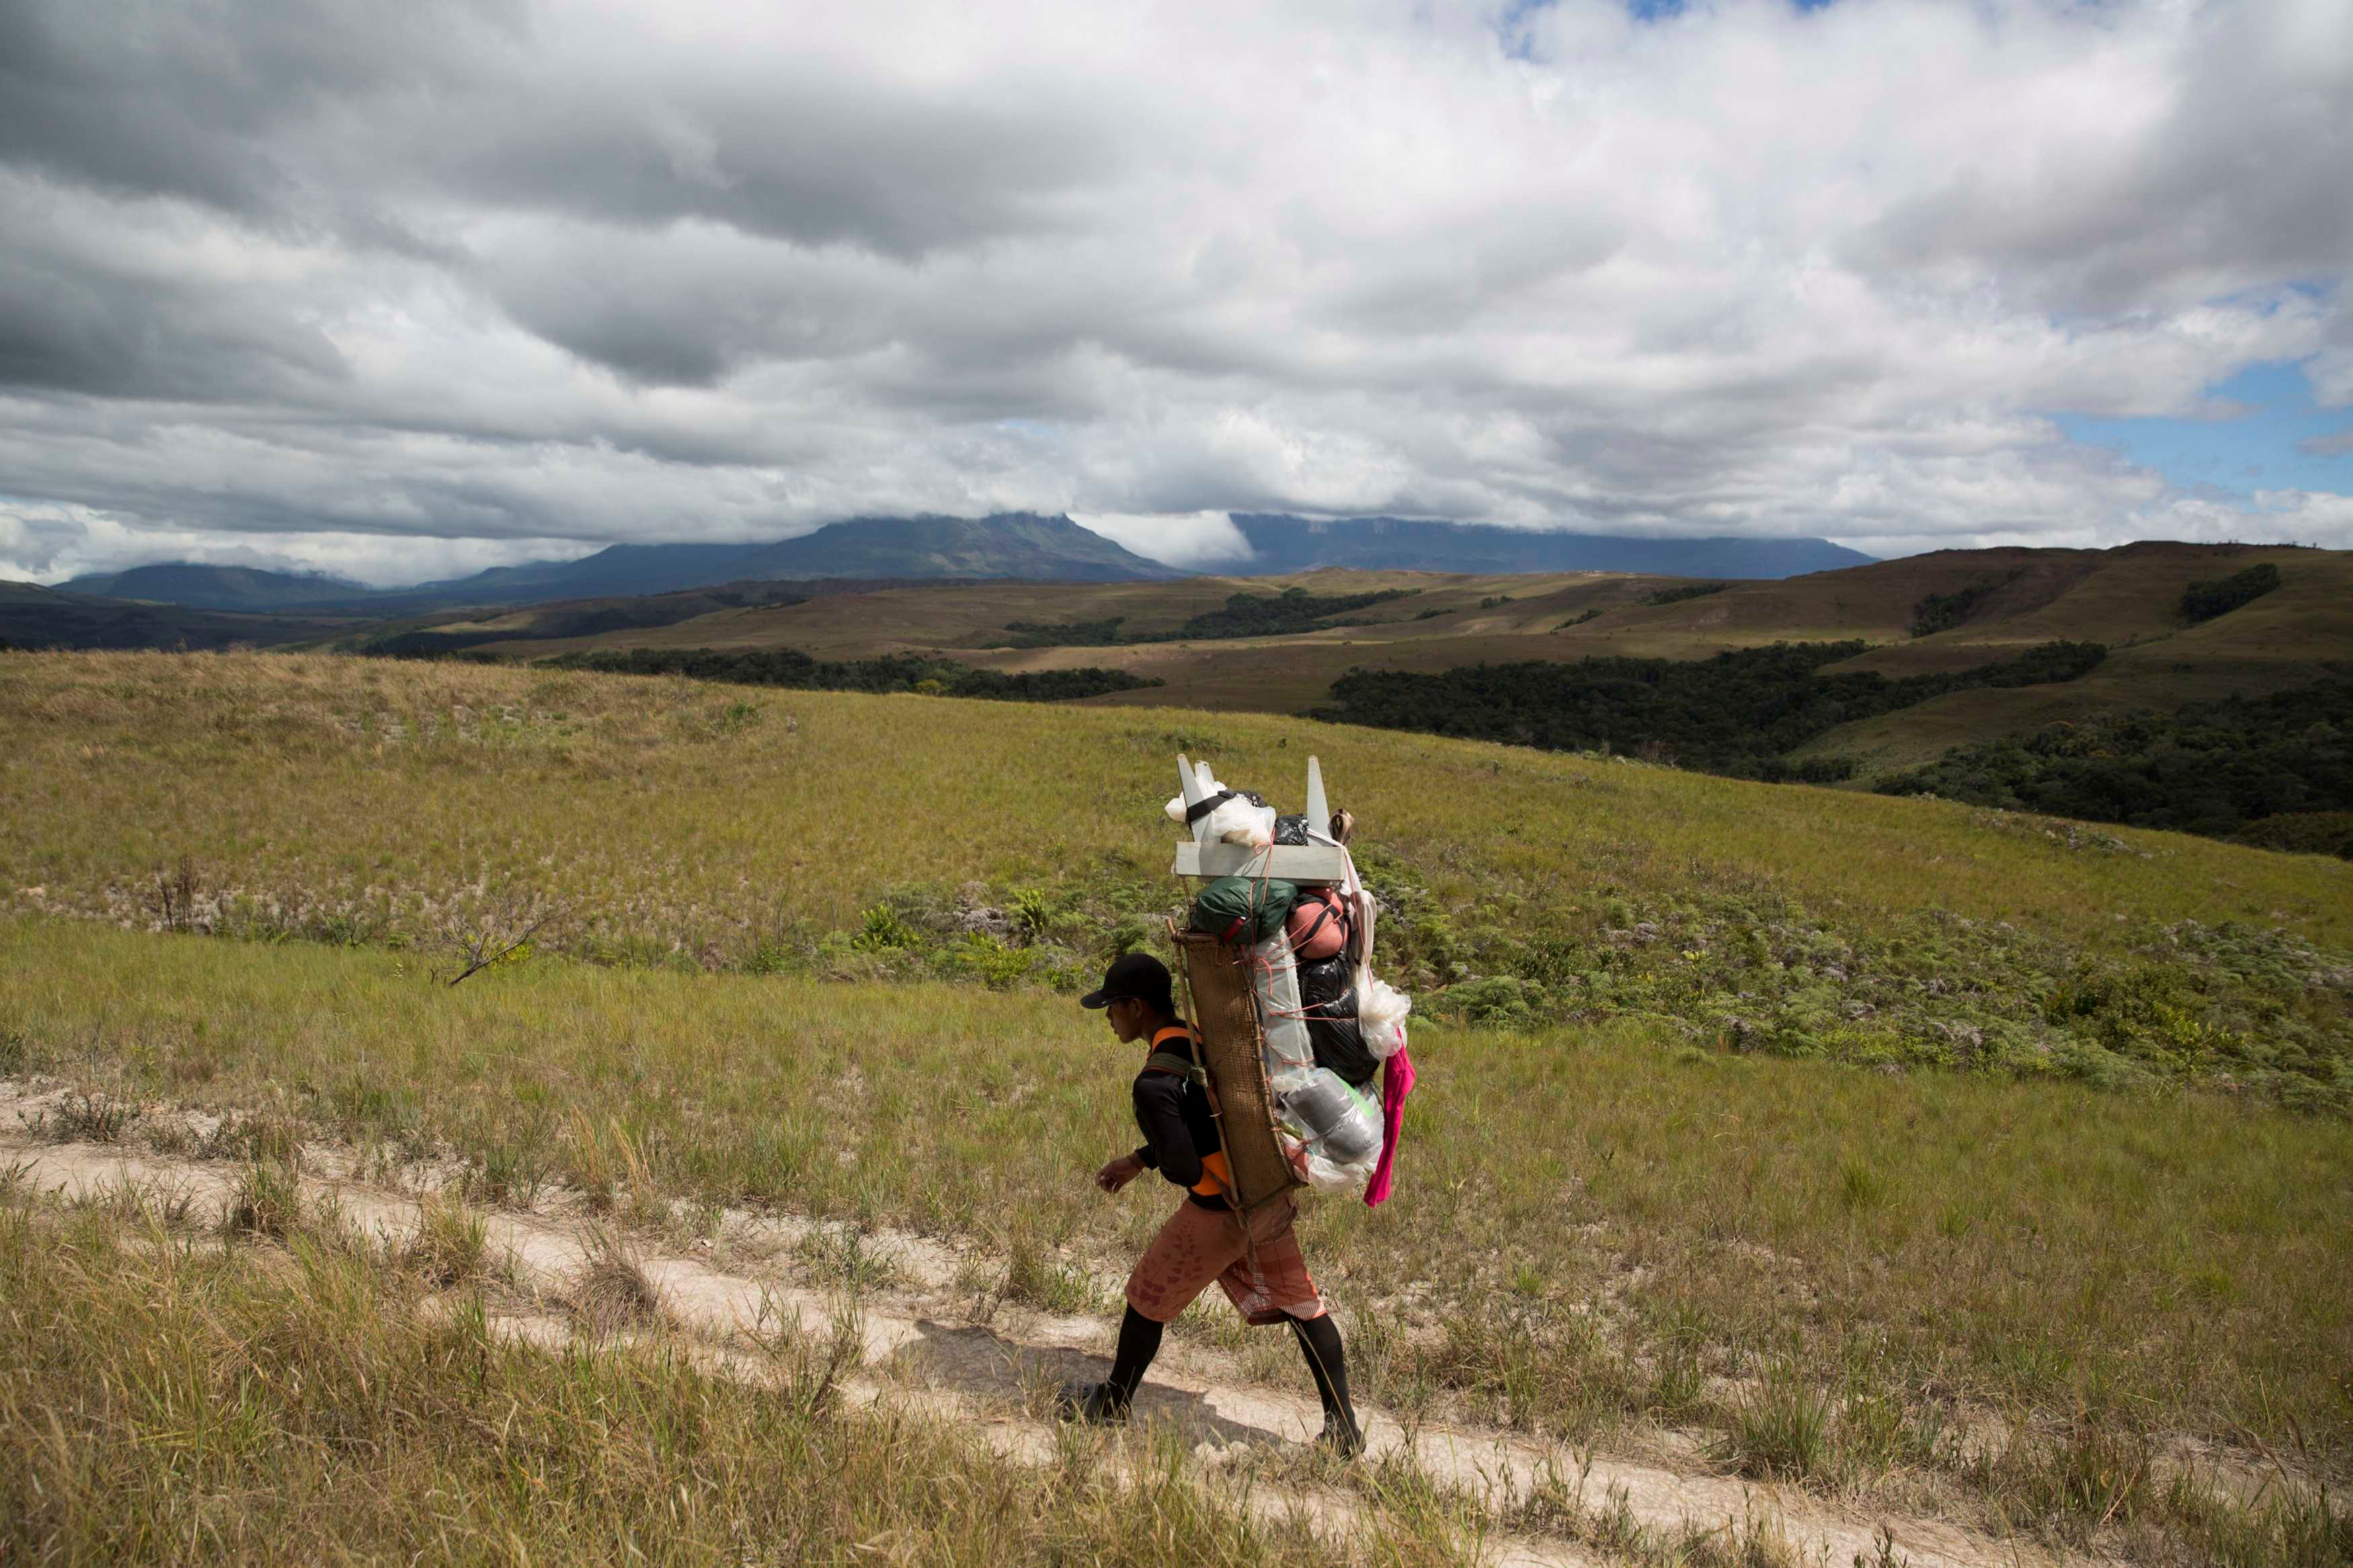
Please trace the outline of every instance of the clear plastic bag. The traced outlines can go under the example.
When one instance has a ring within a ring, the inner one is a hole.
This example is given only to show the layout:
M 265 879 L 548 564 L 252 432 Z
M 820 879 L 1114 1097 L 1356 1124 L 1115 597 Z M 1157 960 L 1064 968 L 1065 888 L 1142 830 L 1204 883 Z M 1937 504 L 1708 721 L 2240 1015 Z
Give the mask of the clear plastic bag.
M 1406 1043 L 1406 1020 L 1411 1007 L 1411 997 L 1367 973 L 1357 989 L 1357 1017 L 1364 1047 L 1376 1060 L 1386 1060 Z
M 1279 1107 L 1306 1142 L 1321 1144 L 1321 1153 L 1336 1163 L 1351 1165 L 1369 1158 L 1377 1158 L 1383 1134 L 1378 1110 L 1368 1098 L 1328 1069 L 1318 1068 L 1301 1085 L 1280 1099 Z
M 1222 842 L 1262 849 L 1271 844 L 1277 814 L 1271 805 L 1255 805 L 1239 794 L 1205 816 L 1196 826 L 1197 843 Z
M 1271 1087 L 1278 1096 L 1300 1084 L 1315 1068 L 1313 1045 L 1303 1016 L 1296 965 L 1286 936 L 1279 933 L 1253 946 L 1249 963 L 1250 977 L 1265 1041 L 1263 1056 Z
M 1262 849 L 1273 842 L 1277 821 L 1276 809 L 1252 795 L 1238 792 L 1212 810 L 1188 823 L 1188 808 L 1183 796 L 1173 797 L 1165 807 L 1166 815 L 1178 825 L 1188 825 L 1196 844 L 1229 843 Z M 1198 784 L 1196 798 L 1207 800 L 1229 788 L 1216 780 L 1206 763 L 1196 764 L 1193 771 Z
M 1263 1058 L 1278 1117 L 1277 1136 L 1297 1173 L 1313 1186 L 1326 1191 L 1362 1190 L 1380 1155 L 1381 1126 L 1377 1107 L 1333 1072 L 1317 1065 L 1301 1000 L 1297 966 L 1286 937 L 1277 936 L 1255 946 L 1249 964 L 1264 1038 Z
M 1279 1101 L 1278 1140 L 1301 1179 L 1318 1190 L 1335 1192 L 1361 1191 L 1368 1183 L 1382 1152 L 1383 1129 L 1378 1110 L 1366 1094 L 1348 1086 L 1327 1070 L 1320 1070 Z

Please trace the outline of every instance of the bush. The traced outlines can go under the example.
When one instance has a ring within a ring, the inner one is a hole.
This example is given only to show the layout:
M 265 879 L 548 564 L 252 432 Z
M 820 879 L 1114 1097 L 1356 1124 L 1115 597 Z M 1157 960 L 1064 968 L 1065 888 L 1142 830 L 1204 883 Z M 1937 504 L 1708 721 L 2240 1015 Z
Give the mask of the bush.
M 1699 583 L 1656 591 L 1645 596 L 1641 601 L 1644 605 L 1660 606 L 1719 594 L 1733 584 L 1727 583 Z
M 1731 1458 L 1742 1473 L 1768 1480 L 1801 1480 L 1822 1472 L 1828 1453 L 1831 1412 L 1829 1399 L 1788 1368 L 1775 1367 L 1735 1406 L 1727 1446 Z
M 888 902 L 874 904 L 864 911 L 861 931 L 850 940 L 853 946 L 861 952 L 881 952 L 912 948 L 920 944 L 921 935 Z
M 1484 1027 L 1512 1029 L 1637 1016 L 1677 1021 L 1684 1041 L 1738 1053 L 2073 1080 L 2105 1090 L 2141 1093 L 2189 1083 L 2322 1114 L 2353 1113 L 2353 958 L 2313 947 L 2284 931 L 2188 922 L 2147 931 L 2120 953 L 2094 953 L 2000 924 L 1929 913 L 1898 918 L 1864 933 L 1831 926 L 1777 901 L 1725 899 L 1646 909 L 1620 897 L 1600 900 L 1599 928 L 1582 940 L 1561 934 L 1531 941 L 1506 925 L 1461 926 L 1416 902 L 1417 889 L 1376 868 L 1368 881 L 1385 903 L 1380 930 L 1383 971 L 1417 994 L 1417 1012 Z M 1860 1206 L 1893 1191 L 1890 1171 L 1855 1175 L 1849 1196 Z
M 2353 682 L 2331 680 L 2260 698 L 2235 697 L 2186 707 L 2170 716 L 2147 713 L 2049 727 L 2032 735 L 1954 749 L 1928 766 L 1884 780 L 1876 786 L 1883 795 L 1923 794 L 2003 808 L 2217 836 L 2242 837 L 2264 818 L 2286 817 L 2279 828 L 2243 841 L 2310 852 L 2346 853 L 2345 813 L 2353 813 Z
M 1335 616 L 1413 595 L 1419 590 L 1389 590 L 1348 595 L 1316 595 L 1296 586 L 1273 596 L 1240 592 L 1229 596 L 1224 607 L 1193 616 L 1173 630 L 1147 635 L 1123 635 L 1124 616 L 1066 623 L 1008 622 L 1010 646 L 1021 647 L 1103 646 L 1178 640 L 1205 640 L 1297 634 L 1316 629 Z M 1432 610 L 1417 618 L 1426 618 L 1446 612 Z
M 1214 639 L 1294 634 L 1317 629 L 1317 623 L 1334 616 L 1409 595 L 1413 590 L 1389 590 L 1358 595 L 1318 596 L 1294 586 L 1273 597 L 1240 593 L 1229 596 L 1224 608 L 1194 616 L 1161 640 Z
M 882 693 L 923 691 L 963 698 L 1003 700 L 1059 701 L 1161 685 L 1161 680 L 1095 667 L 1014 673 L 980 669 L 943 658 L 900 655 L 842 662 L 819 661 L 797 649 L 783 648 L 741 651 L 637 648 L 575 652 L 540 661 L 543 668 L 644 675 L 675 674 L 699 679 L 791 689 Z
M 2284 852 L 2331 855 L 2353 860 L 2353 810 L 2284 813 L 2258 820 L 2231 836 L 2236 842 Z
M 1892 679 L 1877 673 L 1822 673 L 1823 668 L 1862 654 L 1870 646 L 1860 640 L 1828 644 L 1778 644 L 1690 661 L 1590 657 L 1573 663 L 1537 661 L 1454 669 L 1440 674 L 1356 669 L 1332 686 L 1333 704 L 1314 712 L 1314 718 L 1571 751 L 1615 749 L 1668 759 L 1702 771 L 1763 779 L 1834 783 L 1852 773 L 1852 764 L 1832 758 L 1789 763 L 1782 754 L 1841 724 L 1901 709 L 1956 690 L 2073 680 L 2101 664 L 2107 650 L 2094 643 L 2053 643 L 1971 670 Z
M 2185 590 L 2179 608 L 2184 619 L 2194 625 L 2216 618 L 2277 589 L 2283 580 L 2276 566 L 2266 562 L 2221 579 L 2191 582 Z
M 1953 627 L 1960 624 L 1977 605 L 2003 585 L 1989 580 L 1972 584 L 1950 595 L 1930 594 L 1914 606 L 1914 621 L 1909 631 L 1914 637 L 1926 637 Z

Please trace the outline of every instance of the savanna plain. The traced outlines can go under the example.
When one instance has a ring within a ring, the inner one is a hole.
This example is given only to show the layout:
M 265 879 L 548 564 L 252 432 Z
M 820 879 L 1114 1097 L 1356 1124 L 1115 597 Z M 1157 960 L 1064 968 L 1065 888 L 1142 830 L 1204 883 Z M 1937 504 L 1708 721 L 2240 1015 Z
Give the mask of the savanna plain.
M 52 654 L 0 658 L 0 1559 L 1333 1562 L 2347 1562 L 2353 1546 L 2353 864 L 2195 838 L 1265 716 L 745 689 L 672 679 L 294 655 Z M 1179 898 L 1161 806 L 1179 750 L 1293 809 L 1310 752 L 1364 825 L 1357 858 L 1382 902 L 1377 967 L 1415 994 L 1416 1090 L 1390 1204 L 1310 1200 L 1303 1229 L 1382 1440 L 1357 1468 L 1314 1457 L 1279 1417 L 1296 1352 L 1203 1308 L 1181 1321 L 1169 1398 L 1122 1436 L 1056 1430 L 1042 1390 L 1106 1348 L 1124 1267 L 1163 1215 L 1157 1192 L 1103 1198 L 1086 1174 L 1125 1145 L 1127 1057 L 1072 997 L 1116 951 L 1153 947 Z M 750 1289 L 753 1308 L 714 1323 L 682 1273 Z M 1438 1462 L 1432 1433 L 1495 1465 Z

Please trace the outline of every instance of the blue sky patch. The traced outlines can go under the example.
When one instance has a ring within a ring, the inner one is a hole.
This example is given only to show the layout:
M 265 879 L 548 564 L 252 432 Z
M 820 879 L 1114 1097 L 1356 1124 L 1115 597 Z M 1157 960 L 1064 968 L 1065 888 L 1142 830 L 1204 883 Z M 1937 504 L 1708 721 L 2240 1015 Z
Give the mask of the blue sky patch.
M 1551 8 L 1556 0 L 1507 0 L 1493 26 L 1507 58 L 1529 61 L 1537 58 L 1530 26 L 1532 18 Z M 1679 16 L 1691 8 L 1695 0 L 1623 0 L 1629 13 L 1640 22 L 1658 22 Z M 1798 12 L 1810 12 L 1828 8 L 1836 0 L 1786 0 Z
M 2219 406 L 2216 417 L 2097 418 L 2064 413 L 2052 417 L 2071 441 L 2113 451 L 2134 464 L 2157 470 L 2183 489 L 2250 496 L 2260 489 L 2353 493 L 2353 409 L 2324 407 L 2316 403 L 2309 383 L 2299 363 L 2265 361 L 2206 389 Z

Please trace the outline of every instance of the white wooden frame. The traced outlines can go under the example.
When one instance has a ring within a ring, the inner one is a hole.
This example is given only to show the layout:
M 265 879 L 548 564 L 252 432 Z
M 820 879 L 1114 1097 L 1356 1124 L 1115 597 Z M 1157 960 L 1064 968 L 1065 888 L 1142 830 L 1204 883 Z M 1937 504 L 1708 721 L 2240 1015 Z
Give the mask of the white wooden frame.
M 1209 879 L 1229 876 L 1271 877 L 1305 885 L 1345 884 L 1352 879 L 1352 863 L 1347 851 L 1328 835 L 1330 814 L 1318 759 L 1311 755 L 1307 764 L 1306 813 L 1310 843 L 1303 846 L 1278 845 L 1261 848 L 1219 842 L 1188 842 L 1176 845 L 1173 873 L 1181 877 Z M 1198 767 L 1181 753 L 1177 758 L 1181 798 L 1188 807 L 1208 797 L 1206 763 Z

